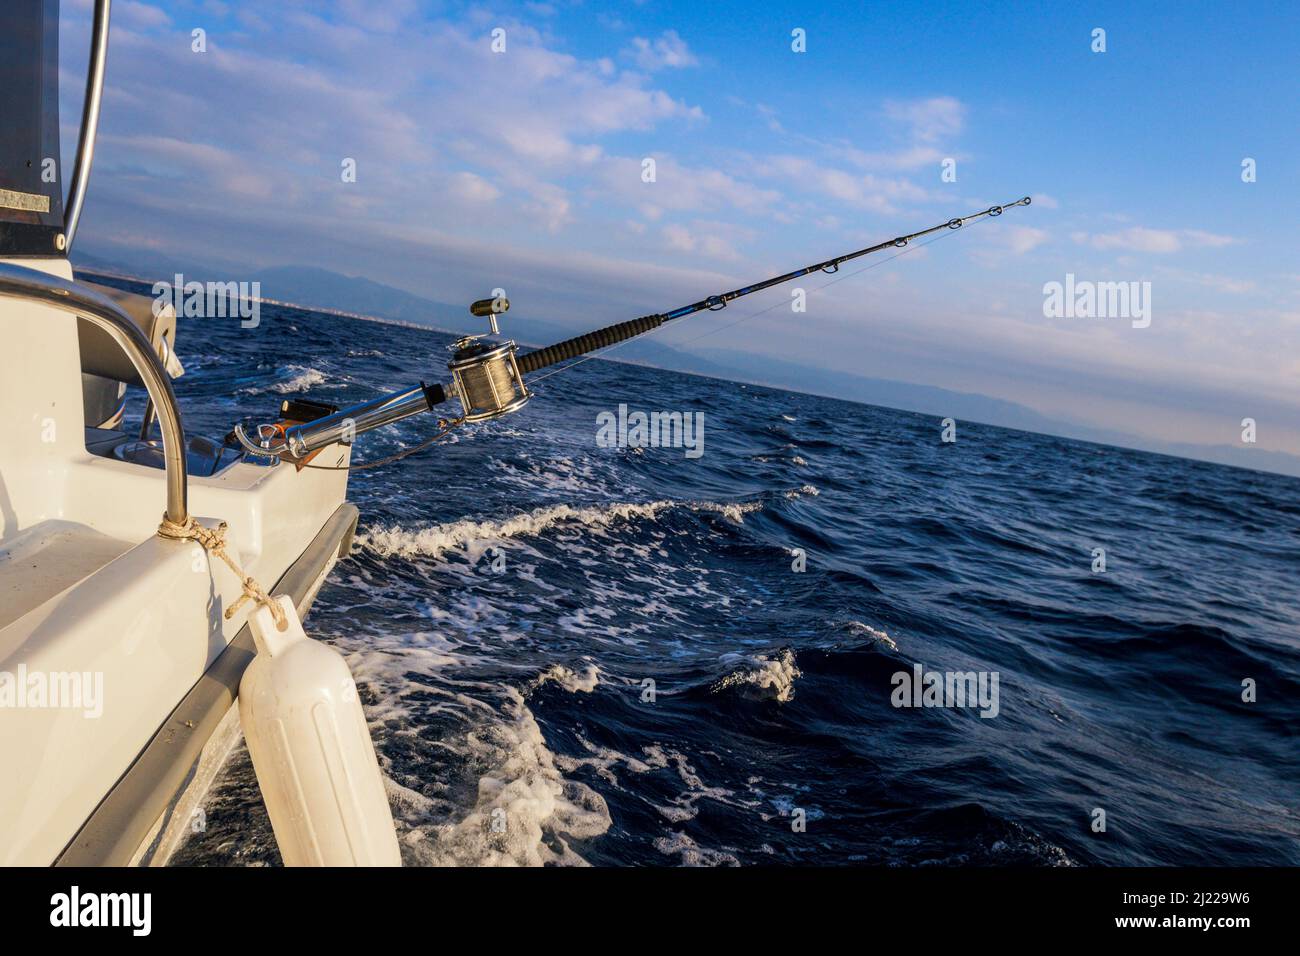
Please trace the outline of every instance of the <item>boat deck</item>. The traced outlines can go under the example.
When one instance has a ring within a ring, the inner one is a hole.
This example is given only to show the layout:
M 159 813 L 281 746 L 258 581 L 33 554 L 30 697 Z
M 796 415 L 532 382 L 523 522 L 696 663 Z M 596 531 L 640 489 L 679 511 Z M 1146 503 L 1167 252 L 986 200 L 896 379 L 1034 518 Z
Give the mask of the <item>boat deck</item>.
M 111 537 L 85 525 L 66 520 L 48 520 L 31 526 L 4 543 L 0 551 L 0 629 L 17 620 L 58 594 L 80 582 L 124 553 L 137 543 Z

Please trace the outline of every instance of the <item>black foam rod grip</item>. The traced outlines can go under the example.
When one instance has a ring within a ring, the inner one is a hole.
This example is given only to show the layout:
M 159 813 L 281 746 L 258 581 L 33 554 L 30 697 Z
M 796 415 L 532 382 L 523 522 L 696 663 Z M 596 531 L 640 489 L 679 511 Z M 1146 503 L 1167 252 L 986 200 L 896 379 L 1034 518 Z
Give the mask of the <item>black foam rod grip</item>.
M 526 375 L 539 369 L 607 347 L 645 333 L 659 327 L 664 321 L 663 315 L 657 314 L 638 318 L 604 328 L 519 356 L 517 360 L 521 373 Z
M 448 397 L 442 384 L 438 383 L 431 385 L 421 382 L 421 386 L 430 409 L 446 401 Z

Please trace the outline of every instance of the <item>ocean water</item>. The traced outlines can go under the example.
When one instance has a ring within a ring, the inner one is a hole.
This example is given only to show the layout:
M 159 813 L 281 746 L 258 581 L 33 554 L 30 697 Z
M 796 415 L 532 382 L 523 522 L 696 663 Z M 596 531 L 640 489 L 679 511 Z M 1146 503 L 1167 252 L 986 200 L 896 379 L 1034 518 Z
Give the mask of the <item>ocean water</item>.
M 951 444 L 934 417 L 594 360 L 540 383 L 532 403 L 510 419 L 461 429 L 451 440 L 396 464 L 351 476 L 350 495 L 363 514 L 355 550 L 320 592 L 307 631 L 345 652 L 362 691 L 408 865 L 912 865 L 1300 864 L 1300 609 L 1300 480 L 960 422 Z M 176 383 L 190 432 L 219 437 L 241 416 L 270 417 L 286 394 L 347 403 L 419 381 L 443 380 L 449 335 L 267 304 L 255 331 L 228 320 L 180 320 L 179 351 L 188 373 Z M 275 864 L 280 862 L 245 750 L 238 749 L 205 805 L 207 824 L 176 855 L 174 864 Z M 704 452 L 597 447 L 597 415 L 623 403 L 633 410 L 704 412 Z M 997 674 L 997 716 L 969 707 L 894 707 L 895 674 L 923 671 Z M 390 454 L 432 433 L 432 415 L 360 438 L 357 460 Z M 1106 571 L 1093 572 L 1095 548 L 1105 549 Z M 1256 701 L 1242 701 L 1244 680 L 1254 681 Z

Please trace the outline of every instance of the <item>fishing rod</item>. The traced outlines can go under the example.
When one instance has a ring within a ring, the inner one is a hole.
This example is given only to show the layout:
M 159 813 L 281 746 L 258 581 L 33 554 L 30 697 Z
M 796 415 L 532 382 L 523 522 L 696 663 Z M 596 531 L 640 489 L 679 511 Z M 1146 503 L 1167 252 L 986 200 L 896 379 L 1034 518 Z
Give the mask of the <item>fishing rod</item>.
M 232 434 L 245 449 L 254 455 L 302 461 L 314 452 L 333 443 L 351 444 L 356 435 L 433 409 L 457 398 L 463 413 L 445 425 L 434 440 L 458 424 L 494 419 L 520 409 L 531 397 L 524 376 L 564 361 L 593 353 L 654 330 L 667 323 L 705 311 L 721 311 L 732 301 L 816 272 L 835 274 L 843 263 L 890 248 L 904 248 L 916 239 L 945 230 L 955 230 L 973 220 L 999 216 L 1007 209 L 1031 204 L 1029 196 L 895 238 L 668 311 L 621 322 L 520 355 L 513 340 L 495 343 L 481 341 L 481 335 L 464 336 L 452 346 L 451 383 L 416 386 L 340 410 L 310 402 L 285 402 L 283 421 L 258 426 L 252 435 L 237 424 Z M 470 307 L 471 314 L 489 319 L 489 334 L 499 334 L 497 316 L 510 308 L 507 298 L 500 297 L 475 301 Z M 429 444 L 425 444 L 382 461 L 393 461 Z

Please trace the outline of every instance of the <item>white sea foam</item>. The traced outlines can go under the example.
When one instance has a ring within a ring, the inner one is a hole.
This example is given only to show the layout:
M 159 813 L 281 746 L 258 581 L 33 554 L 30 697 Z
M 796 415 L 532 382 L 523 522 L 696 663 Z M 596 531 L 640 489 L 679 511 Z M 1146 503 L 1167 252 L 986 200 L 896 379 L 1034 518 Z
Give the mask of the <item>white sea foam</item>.
M 797 809 L 803 810 L 806 820 L 811 821 L 821 820 L 825 817 L 825 812 L 814 806 L 806 806 L 804 801 L 794 796 L 788 795 L 780 795 L 772 798 L 771 803 L 782 817 L 788 817 Z
M 735 669 L 715 684 L 714 691 L 735 687 L 756 691 L 759 696 L 783 703 L 793 699 L 793 685 L 801 673 L 795 664 L 794 652 L 784 648 L 774 657 L 727 654 L 720 659 L 724 665 Z
M 728 788 L 706 785 L 685 754 L 675 751 L 664 751 L 658 748 L 645 748 L 647 756 L 661 757 L 666 764 L 670 761 L 686 789 L 671 799 L 669 805 L 655 805 L 656 810 L 671 822 L 682 822 L 697 816 L 699 800 L 707 799 L 733 806 L 738 806 L 731 798 L 736 794 Z
M 548 682 L 556 683 L 562 688 L 570 693 L 592 693 L 599 684 L 600 669 L 594 664 L 586 666 L 584 672 L 580 674 L 560 664 L 555 664 L 542 673 L 534 682 L 533 687 L 539 687 Z
M 616 473 L 605 460 L 581 455 L 565 456 L 552 449 L 543 455 L 536 455 L 526 451 L 520 451 L 509 458 L 493 458 L 490 463 L 494 481 L 522 488 L 535 501 L 539 492 L 568 493 L 590 496 L 602 494 L 613 498 L 611 482 Z M 497 436 L 502 437 L 499 430 Z
M 324 383 L 327 379 L 325 373 L 317 369 L 295 365 L 289 365 L 282 371 L 286 374 L 292 373 L 289 378 L 274 382 L 268 385 L 248 387 L 239 391 L 244 394 L 260 394 L 268 392 L 283 394 L 290 394 L 300 392 L 317 385 Z
M 805 484 L 798 489 L 792 489 L 785 492 L 785 497 L 792 500 L 797 499 L 805 495 L 812 497 L 819 496 L 819 489 L 814 486 L 809 484 Z
M 856 620 L 850 620 L 844 626 L 855 635 L 864 635 L 894 650 L 898 649 L 896 643 L 888 633 Z
M 479 778 L 475 803 L 459 820 L 432 827 L 420 827 L 404 841 L 421 864 L 455 866 L 494 866 L 585 865 L 585 861 L 569 847 L 569 839 L 590 839 L 605 833 L 612 822 L 605 800 L 589 786 L 564 779 L 534 717 L 518 692 L 509 688 L 501 718 L 481 724 L 465 735 L 463 745 L 472 764 L 488 768 Z
M 739 861 L 734 854 L 720 850 L 708 849 L 699 845 L 691 838 L 682 833 L 675 833 L 670 836 L 659 837 L 653 842 L 657 850 L 666 855 L 680 855 L 681 866 L 697 867 L 706 866 L 739 866 Z
M 438 633 L 420 633 L 349 636 L 346 645 L 362 645 L 346 656 L 358 683 L 374 695 L 365 708 L 379 752 L 391 751 L 398 762 L 382 761 L 407 864 L 493 866 L 586 865 L 568 842 L 600 836 L 611 822 L 605 800 L 587 785 L 565 778 L 521 692 L 513 687 L 474 679 L 469 673 L 484 662 L 477 644 L 463 645 Z M 556 681 L 572 692 L 591 692 L 598 685 L 599 669 L 593 664 L 582 674 L 561 666 L 550 667 L 538 680 Z M 429 762 L 462 769 L 430 780 L 419 770 Z M 432 721 L 446 728 L 433 740 L 418 731 Z M 397 737 L 403 742 L 394 751 L 388 739 Z
M 594 744 L 579 733 L 578 740 L 587 752 L 587 756 L 575 756 L 557 755 L 555 759 L 556 765 L 566 773 L 572 773 L 582 768 L 589 768 L 609 784 L 620 789 L 619 779 L 615 771 L 621 765 L 634 774 L 643 774 L 665 766 L 664 763 L 644 761 L 613 749 Z
M 557 524 L 572 523 L 591 528 L 608 527 L 616 522 L 637 519 L 655 520 L 663 511 L 680 508 L 697 512 L 717 513 L 736 523 L 742 523 L 744 515 L 760 509 L 761 503 L 725 503 L 660 500 L 643 503 L 619 503 L 578 507 L 563 505 L 544 506 L 503 520 L 478 522 L 467 520 L 410 530 L 398 525 L 375 528 L 357 536 L 356 543 L 379 557 L 436 556 L 446 551 L 477 542 L 537 535 Z

